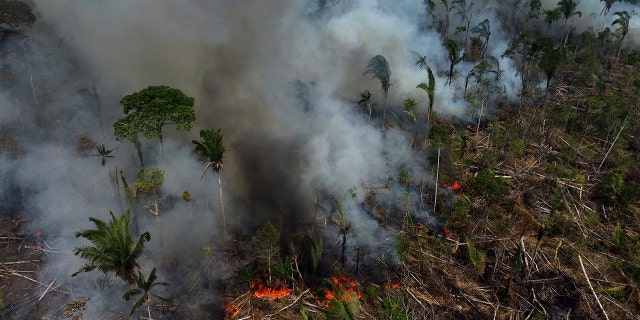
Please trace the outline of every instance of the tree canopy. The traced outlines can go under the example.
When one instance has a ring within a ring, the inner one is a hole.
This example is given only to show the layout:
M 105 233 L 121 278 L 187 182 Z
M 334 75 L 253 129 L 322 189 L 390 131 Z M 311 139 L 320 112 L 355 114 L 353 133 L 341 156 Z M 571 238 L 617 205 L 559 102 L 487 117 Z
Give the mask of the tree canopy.
M 6 29 L 6 27 L 13 29 L 22 26 L 27 26 L 32 25 L 36 21 L 36 17 L 32 12 L 30 6 L 26 3 L 21 1 L 7 0 L 0 0 L 0 29 Z
M 114 133 L 117 140 L 127 139 L 132 142 L 137 141 L 137 134 L 140 134 L 149 139 L 158 137 L 162 146 L 163 134 L 162 130 L 165 125 L 174 125 L 177 130 L 190 130 L 195 119 L 195 115 L 193 107 L 194 103 L 194 99 L 184 94 L 181 90 L 164 86 L 150 86 L 140 91 L 126 96 L 119 102 L 123 107 L 124 117 L 114 123 Z

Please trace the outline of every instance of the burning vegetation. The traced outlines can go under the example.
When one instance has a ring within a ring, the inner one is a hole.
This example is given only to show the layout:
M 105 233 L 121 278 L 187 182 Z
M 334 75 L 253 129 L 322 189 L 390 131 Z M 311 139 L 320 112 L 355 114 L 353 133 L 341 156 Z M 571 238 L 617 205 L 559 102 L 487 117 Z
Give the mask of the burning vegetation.
M 492 1 L 384 1 L 380 0 L 284 1 L 275 6 L 264 1 L 156 1 L 152 7 L 121 1 L 0 1 L 0 115 L 0 318 L 144 319 L 457 319 L 638 318 L 640 305 L 640 52 L 637 40 L 637 1 L 501 1 L 497 8 Z

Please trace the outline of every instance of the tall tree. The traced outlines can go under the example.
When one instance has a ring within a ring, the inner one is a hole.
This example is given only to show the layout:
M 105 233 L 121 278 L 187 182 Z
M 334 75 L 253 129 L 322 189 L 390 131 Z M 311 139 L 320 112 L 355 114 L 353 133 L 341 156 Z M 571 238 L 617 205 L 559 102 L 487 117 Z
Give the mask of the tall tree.
M 389 88 L 391 87 L 390 80 L 391 72 L 387 61 L 383 55 L 377 55 L 369 60 L 363 75 L 372 74 L 372 78 L 379 79 L 383 93 L 383 114 L 382 125 L 384 130 L 386 118 L 386 102 Z
M 460 16 L 461 22 L 466 23 L 466 26 L 462 28 L 465 32 L 464 50 L 468 49 L 467 48 L 468 42 L 468 35 L 470 30 L 470 26 L 471 20 L 473 16 L 478 10 L 473 11 L 474 3 L 472 2 L 467 5 L 467 0 L 455 0 L 451 3 L 457 8 L 456 14 Z
M 72 274 L 73 277 L 82 272 L 88 272 L 97 269 L 105 273 L 113 272 L 129 285 L 135 283 L 136 270 L 139 266 L 137 260 L 142 254 L 145 243 L 150 240 L 150 232 L 144 232 L 135 244 L 129 230 L 130 215 L 128 209 L 123 215 L 117 218 L 110 212 L 111 220 L 107 222 L 91 217 L 88 219 L 96 225 L 96 229 L 89 229 L 76 232 L 76 237 L 83 237 L 90 241 L 93 245 L 77 247 L 74 250 L 74 254 L 88 261 L 78 271 Z
M 484 58 L 487 52 L 489 39 L 491 35 L 490 24 L 490 20 L 486 19 L 479 24 L 470 31 L 475 34 L 484 39 L 482 49 L 480 56 L 482 58 Z
M 334 215 L 333 214 L 332 219 L 338 226 L 338 232 L 337 236 L 342 238 L 341 260 L 341 264 L 343 267 L 346 262 L 346 238 L 352 226 L 351 222 L 347 220 L 340 201 L 334 198 L 334 204 L 336 211 Z
M 626 11 L 619 11 L 614 13 L 617 17 L 612 23 L 612 25 L 618 25 L 616 32 L 621 36 L 616 43 L 617 51 L 617 57 L 619 57 L 621 50 L 623 42 L 625 38 L 629 31 L 630 14 Z
M 196 145 L 194 151 L 200 159 L 207 162 L 202 174 L 201 179 L 209 168 L 211 168 L 214 174 L 218 173 L 218 182 L 222 217 L 225 234 L 227 234 L 227 225 L 223 199 L 222 186 L 220 172 L 223 168 L 224 155 L 225 151 L 225 147 L 223 143 L 223 136 L 221 132 L 221 128 L 216 130 L 212 129 L 206 130 L 201 130 L 200 133 L 201 140 L 192 140 L 192 143 Z
M 141 271 L 138 271 L 138 274 L 135 278 L 136 287 L 127 291 L 123 297 L 126 300 L 130 300 L 135 297 L 139 296 L 131 310 L 130 315 L 132 315 L 143 304 L 147 304 L 148 319 L 152 319 L 151 316 L 150 306 L 152 297 L 165 301 L 170 301 L 166 298 L 158 295 L 151 292 L 152 289 L 157 286 L 166 286 L 169 284 L 165 282 L 157 282 L 156 268 L 153 268 L 147 279 Z
M 367 109 L 369 122 L 370 122 L 372 113 L 372 109 L 373 103 L 371 98 L 372 96 L 370 90 L 366 90 L 360 93 L 360 99 L 357 104 L 363 108 Z
M 280 237 L 280 233 L 277 229 L 271 222 L 267 222 L 262 227 L 257 230 L 251 240 L 254 256 L 258 260 L 266 265 L 268 273 L 269 281 L 272 284 L 272 267 L 280 253 L 279 243 Z
M 158 168 L 148 168 L 140 171 L 138 175 L 136 183 L 131 186 L 132 189 L 136 191 L 136 196 L 141 193 L 151 198 L 145 208 L 149 208 L 149 211 L 154 215 L 158 232 L 161 251 L 161 257 L 164 262 L 163 243 L 163 235 L 160 223 L 160 213 L 159 206 L 161 199 L 159 191 L 164 181 L 164 177 L 165 171 Z
M 447 55 L 450 63 L 447 84 L 451 84 L 452 82 L 454 70 L 455 65 L 462 61 L 463 57 L 464 57 L 463 52 L 461 52 L 460 44 L 453 39 L 448 38 L 444 40 L 444 45 L 447 51 Z
M 568 20 L 573 16 L 577 15 L 581 18 L 581 12 L 576 10 L 578 2 L 574 0 L 560 0 L 558 3 L 558 8 L 561 13 L 564 20 L 564 26 L 563 24 L 564 33 L 562 42 L 563 46 L 566 46 L 568 41 L 570 31 L 567 25 Z
M 418 84 L 417 88 L 419 88 L 423 90 L 427 93 L 429 100 L 428 110 L 427 117 L 426 121 L 427 131 L 431 122 L 433 109 L 433 105 L 435 100 L 435 86 L 436 88 L 435 78 L 432 71 L 430 67 L 420 63 L 420 59 L 416 64 L 427 71 L 428 77 L 428 83 L 423 82 Z
M 604 14 L 606 18 L 606 16 L 610 10 L 613 4 L 613 3 L 618 2 L 621 0 L 600 0 L 600 2 L 604 2 L 605 3 L 602 12 L 601 10 L 601 15 Z
M 140 134 L 149 139 L 158 138 L 160 142 L 161 152 L 163 147 L 163 127 L 167 125 L 173 125 L 178 130 L 190 130 L 195 119 L 195 115 L 193 107 L 194 103 L 194 99 L 185 95 L 181 90 L 165 86 L 150 86 L 140 91 L 126 96 L 120 101 L 125 116 L 114 123 L 114 133 L 117 140 L 126 139 L 135 143 L 137 140 L 137 134 Z

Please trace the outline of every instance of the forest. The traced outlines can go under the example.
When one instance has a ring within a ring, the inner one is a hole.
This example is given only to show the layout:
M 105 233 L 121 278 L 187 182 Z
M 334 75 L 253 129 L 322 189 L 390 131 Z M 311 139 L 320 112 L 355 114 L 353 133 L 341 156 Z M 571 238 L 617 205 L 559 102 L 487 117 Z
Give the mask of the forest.
M 284 0 L 208 1 L 0 0 L 0 319 L 340 319 L 640 319 L 640 3 L 636 0 Z

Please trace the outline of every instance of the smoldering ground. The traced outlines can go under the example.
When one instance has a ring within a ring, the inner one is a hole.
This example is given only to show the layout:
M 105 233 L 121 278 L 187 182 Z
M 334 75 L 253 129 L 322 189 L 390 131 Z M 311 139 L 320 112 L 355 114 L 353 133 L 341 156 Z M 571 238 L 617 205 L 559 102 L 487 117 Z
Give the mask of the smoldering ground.
M 142 141 L 148 167 L 159 166 L 166 171 L 159 225 L 146 209 L 136 213 L 140 229 L 152 232 L 152 240 L 141 264 L 145 272 L 158 266 L 160 278 L 172 284 L 160 293 L 179 300 L 181 314 L 195 316 L 209 313 L 218 279 L 229 277 L 237 265 L 215 250 L 224 243 L 217 180 L 211 172 L 200 178 L 204 165 L 194 158 L 191 141 L 201 129 L 222 127 L 227 153 L 221 179 L 229 229 L 245 237 L 269 220 L 287 235 L 314 222 L 317 198 L 340 200 L 353 227 L 349 242 L 362 248 L 392 247 L 393 237 L 359 205 L 365 197 L 364 182 L 384 182 L 404 165 L 414 171 L 409 174 L 433 184 L 428 164 L 420 154 L 409 148 L 409 138 L 396 130 L 381 131 L 356 104 L 360 91 L 372 91 L 377 115 L 382 114 L 382 94 L 378 80 L 361 76 L 369 59 L 379 53 L 388 59 L 392 73 L 388 102 L 389 113 L 402 114 L 402 101 L 409 96 L 419 103 L 418 117 L 425 118 L 427 95 L 415 87 L 428 78 L 415 65 L 416 55 L 426 55 L 437 76 L 435 111 L 440 115 L 464 116 L 469 111 L 460 92 L 461 82 L 446 86 L 447 54 L 422 1 L 346 1 L 320 9 L 314 1 L 304 2 L 288 0 L 227 2 L 223 1 L 36 1 L 34 9 L 39 21 L 28 32 L 30 47 L 27 54 L 17 53 L 7 58 L 16 75 L 16 85 L 3 93 L 1 126 L 9 128 L 25 150 L 18 157 L 3 156 L 2 173 L 12 178 L 2 183 L 5 196 L 17 186 L 24 191 L 23 208 L 35 217 L 24 232 L 41 231 L 50 235 L 48 242 L 57 252 L 46 257 L 40 276 L 43 281 L 56 281 L 89 301 L 86 317 L 97 319 L 122 304 L 118 289 L 100 290 L 95 273 L 69 277 L 83 262 L 71 253 L 82 241 L 73 237 L 76 231 L 92 227 L 87 217 L 108 218 L 108 212 L 122 213 L 126 208 L 115 174 L 121 172 L 131 184 L 140 168 L 131 143 L 115 141 L 110 125 L 121 116 L 120 98 L 150 85 L 164 84 L 181 89 L 196 100 L 196 121 L 191 132 L 180 132 L 167 128 L 164 154 L 160 154 L 156 141 Z M 75 147 L 82 133 L 115 150 L 104 168 L 97 157 L 79 155 Z M 494 47 L 505 47 L 508 39 L 497 20 L 492 26 Z M 305 104 L 293 94 L 292 81 L 301 80 L 310 91 Z M 495 13 L 482 11 L 473 20 L 474 25 Z M 185 189 L 193 195 L 192 203 L 181 199 Z M 335 242 L 335 230 L 327 231 L 327 243 Z M 464 63 L 456 67 L 461 74 L 473 67 Z M 416 190 L 408 190 L 412 199 L 420 198 Z M 333 213 L 329 204 L 325 206 L 324 216 Z M 512 88 L 518 88 L 517 78 L 512 77 Z M 169 262 L 161 264 L 163 254 Z

